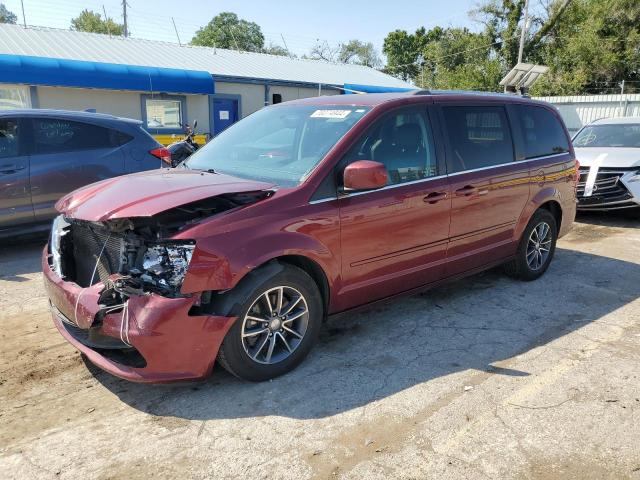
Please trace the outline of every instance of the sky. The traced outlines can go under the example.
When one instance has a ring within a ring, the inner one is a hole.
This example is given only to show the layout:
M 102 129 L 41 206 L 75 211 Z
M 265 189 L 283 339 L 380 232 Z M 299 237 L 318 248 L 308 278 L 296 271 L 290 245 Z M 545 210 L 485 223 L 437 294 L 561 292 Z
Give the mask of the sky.
M 400 2 L 373 0 L 325 0 L 318 2 L 275 0 L 246 0 L 242 1 L 220 0 L 211 1 L 199 0 L 128 0 L 130 30 L 133 37 L 178 42 L 171 18 L 173 17 L 182 43 L 188 43 L 198 28 L 222 11 L 236 12 L 240 17 L 260 25 L 268 43 L 286 44 L 289 49 L 298 55 L 306 54 L 317 40 L 325 41 L 334 46 L 353 38 L 373 43 L 380 53 L 384 38 L 388 32 L 397 29 L 404 29 L 411 32 L 422 25 L 428 28 L 435 26 L 466 26 L 476 30 L 480 27 L 468 17 L 468 12 L 477 4 L 477 0 L 404 0 Z M 60 28 L 69 28 L 70 20 L 86 8 L 102 13 L 104 7 L 108 15 L 118 22 L 122 21 L 121 0 L 23 0 L 27 24 Z M 6 7 L 17 15 L 19 24 L 23 21 L 20 0 L 0 0 Z

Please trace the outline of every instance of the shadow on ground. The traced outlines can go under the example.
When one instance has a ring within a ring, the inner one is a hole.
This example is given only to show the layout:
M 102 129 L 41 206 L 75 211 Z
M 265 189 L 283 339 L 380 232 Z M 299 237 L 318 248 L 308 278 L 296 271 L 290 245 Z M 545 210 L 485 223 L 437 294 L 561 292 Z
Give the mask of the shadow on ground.
M 530 372 L 513 370 L 492 364 L 545 344 L 615 311 L 640 296 L 640 265 L 560 248 L 547 274 L 537 281 L 528 283 L 511 280 L 495 270 L 415 296 L 398 299 L 386 305 L 331 320 L 325 325 L 318 345 L 298 369 L 268 383 L 249 383 L 238 380 L 217 367 L 211 379 L 199 385 L 158 386 L 135 384 L 120 380 L 90 366 L 97 379 L 126 403 L 149 414 L 201 420 L 275 415 L 301 419 L 326 417 L 363 406 L 411 387 L 443 376 L 470 369 L 487 372 L 495 375 L 528 376 Z
M 41 252 L 47 241 L 47 236 L 42 234 L 12 239 L 0 239 L 0 280 L 22 282 L 29 280 L 25 275 L 40 272 L 41 270 Z
M 576 221 L 585 224 L 609 227 L 640 228 L 640 208 L 636 209 L 629 209 L 601 212 L 580 212 L 577 214 Z

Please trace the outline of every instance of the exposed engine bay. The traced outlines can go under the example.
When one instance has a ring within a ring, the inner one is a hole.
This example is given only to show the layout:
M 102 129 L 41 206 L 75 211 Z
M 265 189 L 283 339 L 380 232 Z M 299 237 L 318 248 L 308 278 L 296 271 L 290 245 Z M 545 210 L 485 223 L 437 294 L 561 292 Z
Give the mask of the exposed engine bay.
M 106 305 L 118 303 L 133 295 L 144 295 L 153 293 L 168 297 L 181 296 L 180 290 L 195 248 L 195 242 L 191 240 L 171 240 L 172 236 L 194 224 L 214 215 L 258 201 L 272 195 L 271 190 L 218 196 L 176 207 L 151 217 L 142 217 L 108 220 L 104 222 L 95 222 L 66 218 L 61 215 L 54 220 L 49 246 L 51 267 L 64 280 L 73 282 L 82 287 L 88 287 L 100 282 L 106 286 L 101 297 Z

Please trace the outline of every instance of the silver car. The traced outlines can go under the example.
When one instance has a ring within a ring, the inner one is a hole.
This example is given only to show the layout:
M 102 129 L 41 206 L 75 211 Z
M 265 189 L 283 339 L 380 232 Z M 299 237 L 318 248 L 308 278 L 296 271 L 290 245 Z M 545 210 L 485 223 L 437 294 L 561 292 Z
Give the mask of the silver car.
M 573 140 L 576 156 L 580 163 L 580 180 L 578 186 L 578 210 L 606 210 L 631 209 L 640 207 L 640 117 L 623 117 L 597 120 L 581 129 L 575 136 Z

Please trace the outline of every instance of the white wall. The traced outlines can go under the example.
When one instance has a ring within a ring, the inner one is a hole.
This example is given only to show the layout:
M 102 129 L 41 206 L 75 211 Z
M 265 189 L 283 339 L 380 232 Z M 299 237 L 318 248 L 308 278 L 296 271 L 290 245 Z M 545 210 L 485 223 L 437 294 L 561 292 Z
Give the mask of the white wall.
M 94 109 L 99 113 L 103 113 L 141 120 L 141 114 L 140 93 L 132 92 L 91 89 L 52 87 L 39 87 L 37 89 L 39 108 L 83 111 L 87 109 Z
M 141 95 L 148 92 L 134 92 L 109 90 L 56 87 L 45 87 L 37 86 L 39 108 L 81 111 L 89 109 L 94 109 L 99 113 L 111 114 L 116 116 L 142 120 L 141 103 Z M 207 95 L 186 95 L 188 119 L 182 120 L 191 123 L 194 119 L 198 119 L 198 132 L 209 132 L 209 111 Z
M 194 120 L 198 121 L 197 133 L 211 133 L 209 126 L 209 106 L 208 95 L 186 95 L 187 113 L 188 118 L 183 120 L 192 125 Z
M 612 95 L 574 96 L 538 97 L 534 99 L 545 101 L 554 105 L 560 113 L 567 127 L 571 133 L 575 133 L 583 126 L 597 119 L 625 116 L 635 116 L 640 117 L 640 94 L 620 95 Z
M 245 117 L 265 106 L 264 85 L 239 83 L 216 81 L 215 86 L 216 93 L 241 95 L 241 101 L 242 107 L 241 117 Z M 282 86 L 270 86 L 268 102 L 271 103 L 273 93 L 278 93 L 282 95 L 282 102 L 303 98 L 314 97 L 318 96 L 318 89 L 316 88 Z M 340 93 L 339 91 L 322 88 L 322 95 L 335 95 Z
M 215 81 L 215 89 L 216 93 L 241 95 L 241 117 L 245 117 L 264 107 L 264 85 L 237 83 L 223 82 Z
M 269 100 L 271 103 L 274 94 L 281 94 L 283 103 L 284 102 L 298 99 L 318 96 L 318 88 L 288 87 L 290 86 L 270 86 Z M 339 94 L 341 92 L 327 88 L 323 88 L 321 91 L 322 96 Z

